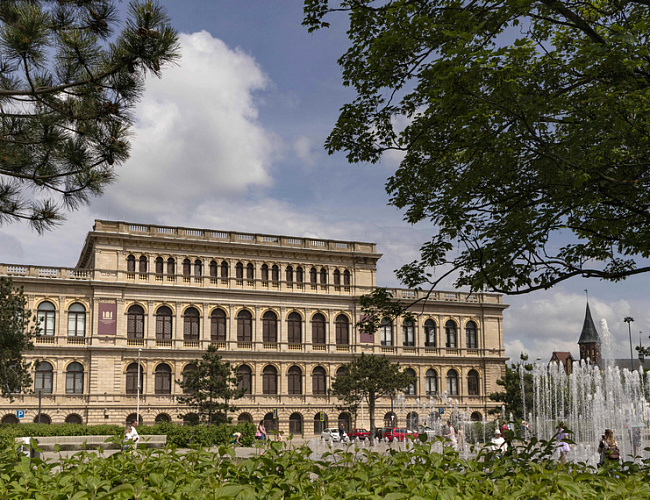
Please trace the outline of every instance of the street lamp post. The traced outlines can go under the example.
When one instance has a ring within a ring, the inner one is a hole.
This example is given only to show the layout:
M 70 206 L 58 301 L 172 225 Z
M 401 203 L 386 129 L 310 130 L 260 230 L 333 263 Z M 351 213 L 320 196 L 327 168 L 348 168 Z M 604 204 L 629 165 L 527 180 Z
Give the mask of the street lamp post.
M 638 357 L 641 365 L 643 365 L 644 361 L 644 353 L 642 345 L 641 337 L 642 333 L 643 332 L 639 331 L 639 352 Z
M 630 361 L 631 365 L 630 369 L 632 370 L 634 369 L 633 364 L 633 353 L 631 337 L 631 324 L 634 320 L 633 318 L 628 316 L 624 318 L 624 323 L 625 321 L 628 325 L 629 338 L 630 346 Z
M 139 424 L 140 420 L 139 416 L 140 404 L 141 382 L 141 355 L 142 349 L 138 349 L 138 368 L 137 391 L 137 401 L 136 416 L 136 420 Z

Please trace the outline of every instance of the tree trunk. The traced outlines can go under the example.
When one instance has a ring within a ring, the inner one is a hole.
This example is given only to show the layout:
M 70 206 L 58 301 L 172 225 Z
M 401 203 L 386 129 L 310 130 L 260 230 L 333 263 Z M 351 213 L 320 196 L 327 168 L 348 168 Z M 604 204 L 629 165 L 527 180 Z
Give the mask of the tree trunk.
M 375 428 L 374 419 L 375 403 L 375 399 L 374 395 L 368 395 L 368 407 L 370 426 L 370 445 L 374 447 L 375 441 Z

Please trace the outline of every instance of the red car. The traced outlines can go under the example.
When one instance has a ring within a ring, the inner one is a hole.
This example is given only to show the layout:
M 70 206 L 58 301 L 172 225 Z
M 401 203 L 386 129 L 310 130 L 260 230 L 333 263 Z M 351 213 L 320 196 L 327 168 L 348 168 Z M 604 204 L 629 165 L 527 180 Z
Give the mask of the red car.
M 416 435 L 412 430 L 404 428 L 393 428 L 388 431 L 384 436 L 389 442 L 393 442 L 395 440 L 404 442 L 407 438 L 412 440 L 415 439 Z
M 368 430 L 361 428 L 356 428 L 351 430 L 351 431 L 347 433 L 348 437 L 351 441 L 358 440 L 364 440 L 370 437 L 370 433 Z

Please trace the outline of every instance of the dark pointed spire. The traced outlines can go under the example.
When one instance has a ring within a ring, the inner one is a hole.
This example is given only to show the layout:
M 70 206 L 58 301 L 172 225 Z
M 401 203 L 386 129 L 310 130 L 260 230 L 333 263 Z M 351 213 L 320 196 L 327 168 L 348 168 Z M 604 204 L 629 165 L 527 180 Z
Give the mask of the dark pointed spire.
M 586 313 L 584 322 L 581 334 L 579 339 L 578 344 L 596 343 L 600 345 L 601 341 L 590 312 L 589 304 L 587 302 L 586 309 Z

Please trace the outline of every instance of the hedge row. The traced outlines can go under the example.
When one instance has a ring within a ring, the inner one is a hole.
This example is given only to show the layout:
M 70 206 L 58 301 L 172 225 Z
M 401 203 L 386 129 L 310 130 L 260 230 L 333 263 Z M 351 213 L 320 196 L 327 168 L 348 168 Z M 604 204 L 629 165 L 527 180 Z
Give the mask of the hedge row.
M 187 426 L 169 423 L 162 423 L 149 426 L 138 426 L 138 433 L 144 435 L 167 435 L 167 443 L 182 447 L 187 447 L 193 444 L 204 446 L 212 446 L 230 443 L 232 433 L 238 431 L 242 433 L 241 443 L 247 447 L 254 443 L 255 426 L 250 423 L 239 423 L 235 425 L 205 425 Z M 120 437 L 124 435 L 124 427 L 115 425 L 99 425 L 89 426 L 74 424 L 19 424 L 0 424 L 0 450 L 13 446 L 16 437 L 78 436 L 91 435 L 114 435 Z

